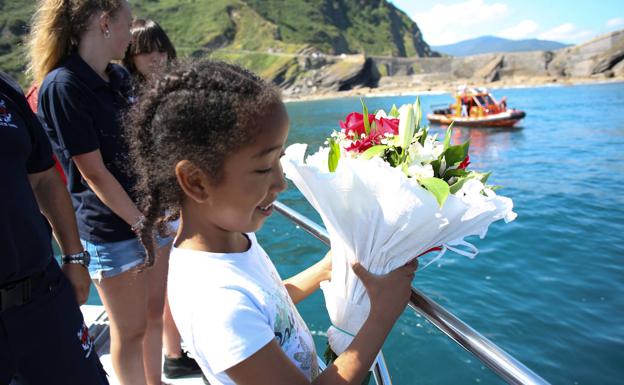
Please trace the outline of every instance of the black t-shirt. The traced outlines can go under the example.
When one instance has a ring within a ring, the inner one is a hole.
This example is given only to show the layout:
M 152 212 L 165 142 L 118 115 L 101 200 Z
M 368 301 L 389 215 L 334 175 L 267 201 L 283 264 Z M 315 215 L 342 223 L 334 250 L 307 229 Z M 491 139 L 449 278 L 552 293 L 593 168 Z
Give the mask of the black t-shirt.
M 19 86 L 7 75 L 0 71 L 0 169 L 2 173 L 0 187 L 0 285 L 23 278 L 37 271 L 43 270 L 51 260 L 52 256 L 50 227 L 40 212 L 27 175 L 49 170 L 54 164 L 50 145 L 39 120 L 31 111 Z
M 128 171 L 127 160 L 128 149 L 123 137 L 120 115 L 129 106 L 130 94 L 129 75 L 123 67 L 111 64 L 106 69 L 110 81 L 106 82 L 75 52 L 64 63 L 47 75 L 40 88 L 38 113 L 45 119 L 48 127 L 46 131 L 52 143 L 52 147 L 68 178 L 68 186 L 77 218 L 79 232 L 82 239 L 95 243 L 115 242 L 130 239 L 135 236 L 129 225 L 104 204 L 94 193 L 83 178 L 71 158 L 83 154 L 99 149 L 106 167 L 132 199 L 135 180 Z

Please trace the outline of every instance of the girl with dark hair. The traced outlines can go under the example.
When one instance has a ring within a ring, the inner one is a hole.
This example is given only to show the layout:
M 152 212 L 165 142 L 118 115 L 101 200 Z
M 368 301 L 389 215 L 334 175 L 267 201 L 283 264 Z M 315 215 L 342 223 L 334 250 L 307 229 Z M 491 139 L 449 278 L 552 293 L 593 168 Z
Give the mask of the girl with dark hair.
M 162 341 L 162 319 L 167 267 L 151 254 L 148 259 L 135 233 L 144 220 L 133 199 L 135 179 L 127 170 L 127 146 L 121 132 L 120 115 L 129 105 L 129 87 L 128 74 L 121 66 L 110 63 L 123 58 L 130 40 L 131 10 L 127 0 L 41 0 L 34 17 L 30 43 L 30 69 L 36 84 L 40 84 L 38 113 L 44 117 L 48 125 L 47 134 L 68 178 L 68 185 L 77 219 L 81 242 L 92 258 L 88 268 L 110 320 L 111 352 L 113 366 L 121 385 L 161 385 Z M 153 265 L 151 269 L 139 271 L 140 267 Z
M 134 91 L 135 95 L 148 78 L 157 75 L 176 59 L 176 51 L 164 30 L 154 20 L 136 19 L 132 22 L 131 33 L 131 40 L 123 60 L 123 64 L 133 78 Z M 193 374 L 200 373 L 200 369 L 196 362 L 181 349 L 181 338 L 171 315 L 167 299 L 166 298 L 163 317 L 163 341 L 164 359 L 163 372 L 167 378 L 177 378 Z M 165 250 L 161 256 L 168 258 L 169 250 Z
M 131 40 L 123 60 L 124 67 L 128 70 L 131 75 L 141 82 L 145 81 L 148 77 L 160 72 L 165 65 L 169 64 L 176 59 L 177 55 L 175 49 L 167 35 L 157 22 L 147 19 L 137 19 L 133 21 L 131 29 Z
M 160 78 L 149 81 L 129 115 L 127 123 L 132 158 L 139 175 L 138 189 L 142 197 L 140 206 L 146 217 L 138 233 L 150 256 L 154 253 L 153 242 L 154 227 L 161 228 L 169 221 L 180 217 L 180 225 L 170 257 L 168 291 L 172 312 L 181 334 L 211 384 L 266 385 L 335 384 L 361 384 L 391 328 L 408 301 L 416 264 L 410 264 L 383 276 L 374 276 L 357 263 L 352 267 L 367 289 L 371 303 L 370 315 L 350 347 L 320 374 L 312 335 L 294 305 L 307 297 L 331 276 L 331 259 L 329 255 L 299 274 L 283 281 L 254 235 L 271 213 L 278 194 L 287 187 L 279 162 L 288 133 L 288 117 L 278 89 L 240 67 L 219 62 L 201 61 L 178 65 Z

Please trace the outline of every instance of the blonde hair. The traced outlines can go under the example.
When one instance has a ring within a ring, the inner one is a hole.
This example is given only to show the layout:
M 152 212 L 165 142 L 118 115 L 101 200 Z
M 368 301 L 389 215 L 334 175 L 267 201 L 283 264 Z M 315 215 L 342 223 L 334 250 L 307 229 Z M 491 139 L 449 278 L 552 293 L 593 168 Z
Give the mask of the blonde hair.
M 46 75 L 56 67 L 78 46 L 82 33 L 87 29 L 90 17 L 99 11 L 107 12 L 114 16 L 114 12 L 120 8 L 125 0 L 40 0 L 32 21 L 32 26 L 28 46 L 29 63 L 27 73 L 31 76 L 36 84 L 41 84 Z

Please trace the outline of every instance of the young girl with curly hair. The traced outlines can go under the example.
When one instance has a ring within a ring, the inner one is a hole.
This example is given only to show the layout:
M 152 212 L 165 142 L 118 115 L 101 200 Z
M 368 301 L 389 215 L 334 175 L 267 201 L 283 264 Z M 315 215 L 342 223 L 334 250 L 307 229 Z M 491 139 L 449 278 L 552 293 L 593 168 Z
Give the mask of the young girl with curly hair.
M 350 346 L 323 372 L 319 371 L 312 335 L 294 305 L 318 289 L 321 281 L 329 279 L 331 274 L 331 259 L 327 256 L 308 269 L 283 281 L 254 235 L 273 212 L 273 203 L 286 185 L 279 161 L 288 135 L 288 116 L 278 90 L 255 75 L 236 66 L 213 61 L 199 61 L 178 65 L 160 78 L 148 83 L 127 120 L 132 160 L 140 176 L 138 188 L 142 196 L 141 206 L 146 218 L 139 235 L 151 255 L 155 227 L 159 228 L 179 215 L 180 225 L 170 258 L 168 293 L 172 312 L 182 336 L 212 385 L 227 384 L 250 385 L 361 384 L 391 328 L 407 304 L 416 265 L 410 264 L 383 276 L 372 275 L 357 263 L 352 267 L 365 285 L 371 301 L 370 315 Z

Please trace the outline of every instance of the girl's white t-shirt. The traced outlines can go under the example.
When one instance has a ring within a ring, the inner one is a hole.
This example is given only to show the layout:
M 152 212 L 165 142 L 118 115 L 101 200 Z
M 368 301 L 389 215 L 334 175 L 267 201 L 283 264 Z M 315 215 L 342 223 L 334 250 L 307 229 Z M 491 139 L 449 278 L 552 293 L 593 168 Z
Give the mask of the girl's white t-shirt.
M 248 358 L 275 338 L 284 352 L 309 380 L 313 380 L 319 372 L 314 343 L 311 334 L 292 301 L 276 269 L 266 253 L 257 242 L 254 234 L 247 234 L 251 244 L 250 249 L 242 253 L 212 253 L 172 247 L 169 264 L 168 297 L 174 320 L 186 345 L 197 361 L 211 385 L 226 385 L 235 384 L 224 371 Z

